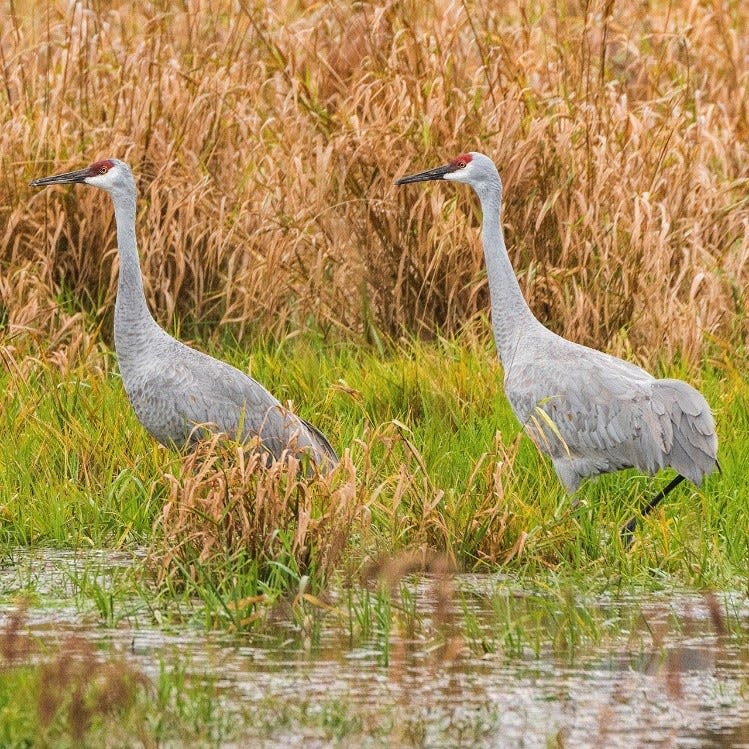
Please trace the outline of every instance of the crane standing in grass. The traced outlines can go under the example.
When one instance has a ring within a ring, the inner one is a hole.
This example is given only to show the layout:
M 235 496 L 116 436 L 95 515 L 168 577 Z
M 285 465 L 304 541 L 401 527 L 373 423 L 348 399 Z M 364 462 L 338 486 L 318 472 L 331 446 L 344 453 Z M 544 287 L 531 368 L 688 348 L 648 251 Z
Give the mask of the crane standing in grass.
M 647 514 L 675 487 L 686 478 L 698 485 L 717 467 L 717 440 L 714 420 L 705 398 L 695 389 L 679 379 L 658 379 L 631 363 L 564 339 L 543 326 L 533 315 L 524 298 L 509 259 L 500 222 L 502 183 L 493 161 L 485 155 L 473 151 L 459 156 L 449 164 L 399 179 L 397 185 L 440 179 L 469 184 L 479 197 L 483 215 L 482 236 L 490 294 L 494 336 L 504 370 L 504 389 L 516 416 L 538 448 L 550 456 L 557 475 L 568 492 L 574 492 L 584 478 L 631 467 L 652 475 L 666 466 L 677 470 L 677 476 L 644 506 L 643 515 Z M 629 544 L 636 524 L 636 515 L 622 529 L 623 541 Z
M 120 263 L 114 325 L 115 349 L 126 394 L 141 424 L 160 444 L 178 448 L 192 446 L 208 429 L 246 440 L 258 436 L 265 451 L 278 460 L 286 450 L 308 453 L 312 461 L 323 469 L 330 469 L 337 464 L 337 456 L 327 439 L 318 429 L 289 411 L 259 383 L 234 367 L 187 346 L 166 333 L 154 320 L 146 304 L 135 235 L 136 187 L 129 165 L 117 159 L 104 159 L 84 169 L 34 180 L 30 185 L 38 187 L 57 184 L 82 183 L 101 188 L 110 194 L 114 205 Z

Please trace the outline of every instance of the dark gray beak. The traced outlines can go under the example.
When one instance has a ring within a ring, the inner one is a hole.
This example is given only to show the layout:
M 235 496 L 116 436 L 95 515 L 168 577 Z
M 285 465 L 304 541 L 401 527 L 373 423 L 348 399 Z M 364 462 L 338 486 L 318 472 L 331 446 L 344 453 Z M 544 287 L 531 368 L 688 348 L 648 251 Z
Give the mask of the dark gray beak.
M 400 185 L 418 182 L 443 179 L 445 174 L 455 171 L 456 167 L 452 164 L 448 164 L 436 168 L 401 178 L 396 180 L 395 184 Z
M 34 180 L 30 182 L 30 186 L 35 187 L 40 187 L 49 185 L 60 184 L 83 183 L 87 177 L 91 176 L 88 168 L 78 170 L 40 178 Z

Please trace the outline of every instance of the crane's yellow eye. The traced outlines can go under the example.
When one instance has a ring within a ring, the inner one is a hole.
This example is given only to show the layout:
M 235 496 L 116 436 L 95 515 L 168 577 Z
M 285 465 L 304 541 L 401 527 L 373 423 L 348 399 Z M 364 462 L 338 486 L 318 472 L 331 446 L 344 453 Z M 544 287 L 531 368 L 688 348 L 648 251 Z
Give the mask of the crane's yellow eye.
M 466 162 L 462 160 L 461 160 L 457 162 L 457 166 L 461 169 L 466 167 Z
M 101 166 L 98 171 L 100 175 L 106 174 L 108 170 L 109 169 L 105 166 Z

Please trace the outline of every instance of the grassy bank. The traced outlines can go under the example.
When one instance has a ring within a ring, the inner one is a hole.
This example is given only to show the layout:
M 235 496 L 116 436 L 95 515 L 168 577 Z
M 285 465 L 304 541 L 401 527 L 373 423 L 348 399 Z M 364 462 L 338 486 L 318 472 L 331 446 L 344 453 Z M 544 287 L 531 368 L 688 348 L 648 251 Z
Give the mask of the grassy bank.
M 354 575 L 370 562 L 408 550 L 439 554 L 460 571 L 502 569 L 522 577 L 554 573 L 592 579 L 622 576 L 642 581 L 653 568 L 689 585 L 735 584 L 746 576 L 747 535 L 745 469 L 749 448 L 748 384 L 738 371 L 717 361 L 696 369 L 667 366 L 662 373 L 684 377 L 703 389 L 717 416 L 722 472 L 709 478 L 704 488 L 680 487 L 643 526 L 632 551 L 623 552 L 617 529 L 668 476 L 651 479 L 629 471 L 587 483 L 570 502 L 548 463 L 520 432 L 501 390 L 501 371 L 485 326 L 454 340 L 390 345 L 382 351 L 349 343 L 330 344 L 317 337 L 295 337 L 248 352 L 230 346 L 215 352 L 262 380 L 281 398 L 321 426 L 341 453 L 351 458 L 329 485 L 288 489 L 296 497 L 309 497 L 310 544 L 317 550 L 335 534 L 337 549 L 325 548 L 338 572 Z M 129 548 L 150 545 L 166 532 L 172 545 L 181 531 L 165 522 L 165 509 L 214 492 L 211 473 L 202 485 L 193 464 L 154 444 L 135 419 L 108 355 L 99 369 L 74 368 L 62 374 L 51 363 L 27 362 L 23 378 L 11 368 L 0 376 L 2 398 L 0 498 L 4 544 Z M 285 547 L 263 552 L 289 563 L 302 555 L 293 552 L 299 518 L 295 508 L 288 517 L 270 520 L 290 534 Z M 288 574 L 313 574 L 325 562 L 306 547 L 305 558 Z M 218 520 L 201 543 L 217 543 L 223 556 L 234 541 L 220 534 Z M 349 486 L 338 498 L 337 523 L 323 518 L 332 494 Z M 293 506 L 278 481 L 267 486 L 274 502 Z M 223 477 L 239 462 L 231 454 L 216 468 Z M 258 487 L 253 483 L 241 501 L 253 508 Z M 240 496 L 243 478 L 234 476 L 230 494 Z M 281 588 L 294 585 L 282 575 L 277 583 Z M 314 520 L 323 524 L 315 541 Z M 276 533 L 269 527 L 260 536 Z

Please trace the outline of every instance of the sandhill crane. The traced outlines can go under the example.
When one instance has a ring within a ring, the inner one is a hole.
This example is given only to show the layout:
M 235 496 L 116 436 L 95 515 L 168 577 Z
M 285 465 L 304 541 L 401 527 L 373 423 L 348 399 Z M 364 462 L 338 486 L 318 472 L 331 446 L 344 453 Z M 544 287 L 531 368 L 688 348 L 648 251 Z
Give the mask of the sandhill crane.
M 162 445 L 179 448 L 192 447 L 208 428 L 245 441 L 257 436 L 268 453 L 278 460 L 285 450 L 308 453 L 315 464 L 326 470 L 335 466 L 338 459 L 327 439 L 318 429 L 289 411 L 259 383 L 234 367 L 187 346 L 166 333 L 154 320 L 146 304 L 135 233 L 136 209 L 136 187 L 130 167 L 122 161 L 111 158 L 98 161 L 83 169 L 33 180 L 30 185 L 37 187 L 59 184 L 81 183 L 101 188 L 110 194 L 114 205 L 120 265 L 114 324 L 115 350 L 126 394 L 141 424 Z
M 641 514 L 646 515 L 685 477 L 697 485 L 716 468 L 717 439 L 713 417 L 705 398 L 692 386 L 676 379 L 656 379 L 641 368 L 623 360 L 567 340 L 547 329 L 534 317 L 523 296 L 508 255 L 500 221 L 502 184 L 494 162 L 482 153 L 464 153 L 446 165 L 396 180 L 398 185 L 433 180 L 445 180 L 470 184 L 478 196 L 483 213 L 482 236 L 491 303 L 493 332 L 503 368 L 505 393 L 519 422 L 542 453 L 549 455 L 560 481 L 569 493 L 573 493 L 584 478 L 631 467 L 652 475 L 662 468 L 672 467 L 678 474 L 664 489 L 646 503 Z M 637 519 L 635 515 L 622 529 L 623 542 L 630 543 Z

